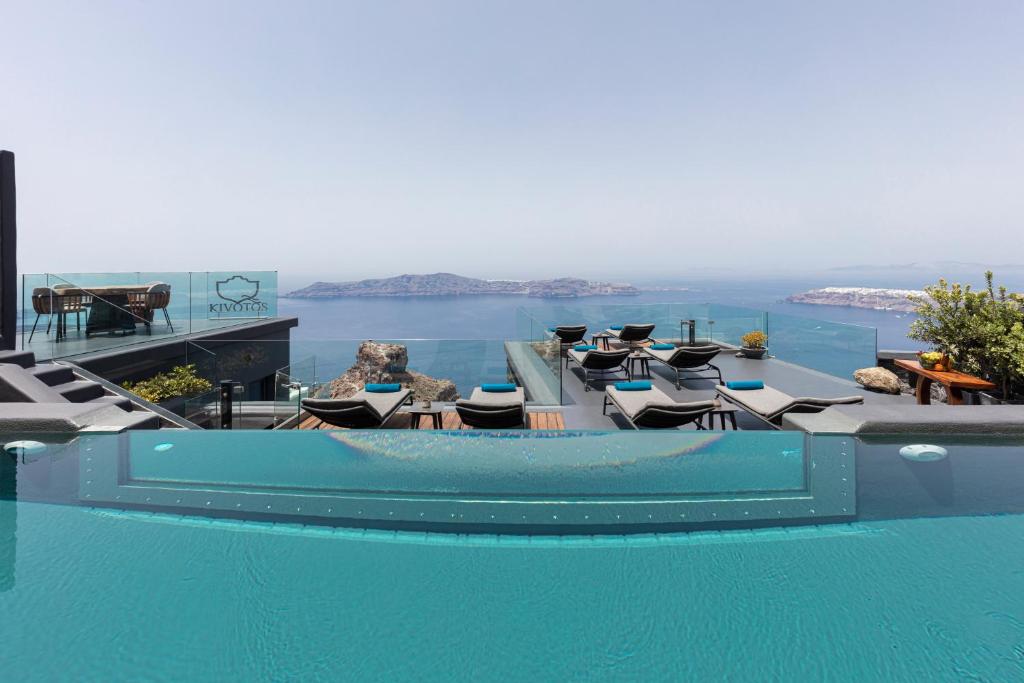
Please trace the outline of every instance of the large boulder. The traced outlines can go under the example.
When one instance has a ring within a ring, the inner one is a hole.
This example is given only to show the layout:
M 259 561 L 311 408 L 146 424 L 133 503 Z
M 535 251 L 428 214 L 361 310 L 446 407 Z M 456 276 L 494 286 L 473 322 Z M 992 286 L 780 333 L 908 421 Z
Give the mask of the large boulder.
M 453 401 L 459 398 L 457 388 L 451 380 L 435 378 L 407 369 L 408 351 L 404 345 L 398 344 L 363 341 L 357 350 L 356 363 L 342 375 L 331 382 L 325 393 L 332 398 L 348 398 L 358 391 L 367 383 L 398 383 L 412 389 L 414 400 Z
M 884 393 L 895 394 L 901 393 L 901 385 L 898 376 L 894 373 L 882 367 L 871 367 L 856 370 L 853 375 L 856 382 L 868 389 Z

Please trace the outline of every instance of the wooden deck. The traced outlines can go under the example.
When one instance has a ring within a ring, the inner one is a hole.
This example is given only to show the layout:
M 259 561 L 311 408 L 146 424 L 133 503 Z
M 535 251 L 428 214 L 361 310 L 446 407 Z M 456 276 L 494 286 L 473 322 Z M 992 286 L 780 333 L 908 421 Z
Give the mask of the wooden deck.
M 565 430 L 562 412 L 527 412 L 527 428 L 533 430 Z M 444 430 L 457 430 L 463 428 L 462 421 L 456 412 L 453 410 L 442 412 L 442 424 Z M 411 416 L 403 413 L 398 413 L 388 421 L 384 427 L 386 429 L 409 429 Z M 321 420 L 317 418 L 311 416 L 300 422 L 299 429 L 306 430 L 315 429 Z M 419 429 L 432 429 L 432 419 L 428 416 L 421 416 Z M 339 428 L 324 424 L 321 429 L 337 429 Z

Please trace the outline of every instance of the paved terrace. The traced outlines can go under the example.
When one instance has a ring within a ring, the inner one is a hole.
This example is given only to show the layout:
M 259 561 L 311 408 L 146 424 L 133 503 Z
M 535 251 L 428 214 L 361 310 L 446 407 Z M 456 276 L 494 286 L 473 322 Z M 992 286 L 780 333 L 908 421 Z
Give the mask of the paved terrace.
M 912 396 L 882 394 L 865 390 L 856 383 L 775 359 L 753 360 L 736 356 L 735 350 L 725 348 L 715 359 L 715 364 L 720 367 L 725 380 L 754 379 L 794 396 L 809 396 L 827 398 L 862 394 L 865 405 L 882 406 L 912 406 L 915 402 Z M 616 381 L 625 381 L 625 376 L 605 381 L 593 380 L 591 392 L 584 391 L 583 372 L 572 362 L 567 370 L 562 362 L 563 406 L 528 407 L 528 429 L 594 429 L 601 430 L 630 429 L 629 423 L 611 406 L 606 416 L 602 414 L 604 387 Z M 715 397 L 715 380 L 685 380 L 680 391 L 674 386 L 675 372 L 652 360 L 650 364 L 650 380 L 668 395 L 680 401 L 692 401 Z M 736 414 L 738 428 L 742 430 L 770 430 L 765 423 L 739 409 Z M 443 420 L 443 429 L 458 429 L 462 426 L 452 405 L 446 405 Z M 405 429 L 410 427 L 410 417 L 400 412 L 384 426 L 390 429 Z M 320 421 L 307 416 L 300 425 L 299 429 L 314 429 Z M 431 420 L 425 417 L 420 421 L 419 429 L 431 429 Z M 692 424 L 681 429 L 696 429 Z M 648 379 L 638 374 L 634 379 Z M 640 372 L 639 362 L 635 367 Z
M 724 380 L 761 380 L 767 385 L 794 396 L 829 398 L 862 394 L 866 405 L 914 405 L 913 396 L 882 394 L 866 390 L 851 380 L 846 380 L 775 359 L 753 360 L 737 356 L 734 350 L 724 349 L 713 361 L 721 369 Z M 566 429 L 601 429 L 630 428 L 627 421 L 610 406 L 607 415 L 602 415 L 603 387 L 617 380 L 605 382 L 593 380 L 591 392 L 584 392 L 583 374 L 578 365 L 571 362 L 567 371 L 563 363 L 563 416 Z M 717 380 L 685 380 L 680 391 L 675 388 L 675 372 L 660 363 L 652 361 L 650 365 L 651 379 L 663 392 L 682 402 L 714 398 Z M 771 429 L 765 423 L 740 409 L 736 414 L 739 430 L 756 430 Z M 640 375 L 640 366 L 637 362 L 635 379 L 649 379 Z M 692 425 L 682 429 L 696 429 Z

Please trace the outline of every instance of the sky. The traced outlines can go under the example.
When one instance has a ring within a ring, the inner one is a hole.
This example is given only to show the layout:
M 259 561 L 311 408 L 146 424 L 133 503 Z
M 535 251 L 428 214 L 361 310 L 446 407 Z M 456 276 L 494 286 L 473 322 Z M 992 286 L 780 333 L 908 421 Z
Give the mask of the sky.
M 489 278 L 578 276 L 596 279 L 667 278 L 714 268 L 726 273 L 796 273 L 854 265 L 950 260 L 987 264 L 1024 263 L 1024 2 L 526 2 L 0 2 L 0 147 L 16 153 L 21 272 L 272 269 L 294 283 L 444 271 Z

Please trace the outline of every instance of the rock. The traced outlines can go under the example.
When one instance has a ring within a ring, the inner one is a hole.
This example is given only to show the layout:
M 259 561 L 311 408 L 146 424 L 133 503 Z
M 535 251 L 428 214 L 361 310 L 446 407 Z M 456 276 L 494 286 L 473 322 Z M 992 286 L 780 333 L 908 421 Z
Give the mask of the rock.
M 938 383 L 933 383 L 930 388 L 930 397 L 932 403 L 947 403 L 947 393 L 944 387 Z M 907 395 L 916 395 L 916 387 L 907 379 L 900 377 L 900 393 Z
M 560 344 L 554 340 L 549 341 L 531 342 L 530 345 L 534 351 L 539 356 L 546 361 L 551 361 L 560 357 Z
M 884 368 L 878 367 L 872 367 L 856 370 L 853 374 L 855 381 L 868 389 L 884 393 L 895 394 L 901 393 L 901 386 L 900 381 L 896 374 Z
M 404 387 L 412 388 L 414 400 L 453 401 L 459 399 L 459 394 L 452 380 L 435 378 L 407 369 L 408 353 L 405 345 L 364 341 L 359 345 L 355 364 L 342 375 L 332 381 L 326 391 L 321 391 L 319 395 L 324 395 L 334 398 L 346 398 L 352 396 L 367 383 L 400 383 Z

